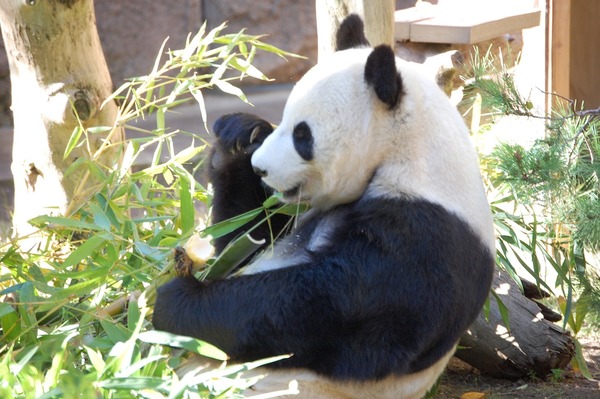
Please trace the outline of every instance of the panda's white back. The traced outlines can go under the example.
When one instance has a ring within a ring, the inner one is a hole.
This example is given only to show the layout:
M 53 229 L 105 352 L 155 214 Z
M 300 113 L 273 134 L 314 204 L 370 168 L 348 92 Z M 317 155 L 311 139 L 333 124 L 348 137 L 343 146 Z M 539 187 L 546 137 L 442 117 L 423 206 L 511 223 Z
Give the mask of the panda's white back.
M 406 195 L 425 199 L 442 205 L 447 209 L 454 212 L 469 224 L 480 236 L 491 250 L 496 247 L 491 214 L 479 168 L 478 157 L 462 117 L 433 80 L 418 69 L 419 65 L 397 59 L 398 70 L 402 74 L 406 94 L 396 116 L 395 124 L 387 132 L 387 139 L 394 151 L 389 151 L 387 159 L 381 164 L 369 186 L 367 195 L 396 197 L 400 195 Z

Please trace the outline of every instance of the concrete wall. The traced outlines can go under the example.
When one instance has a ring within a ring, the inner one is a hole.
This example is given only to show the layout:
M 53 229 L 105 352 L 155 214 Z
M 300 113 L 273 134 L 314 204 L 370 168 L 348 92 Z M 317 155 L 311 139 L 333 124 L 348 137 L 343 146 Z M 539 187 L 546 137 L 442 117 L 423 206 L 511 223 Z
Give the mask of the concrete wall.
M 309 57 L 305 59 L 284 59 L 270 55 L 257 55 L 255 65 L 265 74 L 278 82 L 290 82 L 301 76 L 316 61 L 317 47 L 315 1 L 267 0 L 183 0 L 158 1 L 138 0 L 120 1 L 96 0 L 95 5 L 98 30 L 114 85 L 119 86 L 123 79 L 145 74 L 150 71 L 164 38 L 169 37 L 168 48 L 182 48 L 189 33 L 195 33 L 206 19 L 209 29 L 229 20 L 227 32 L 235 33 L 246 27 L 248 34 L 258 35 L 267 34 L 265 41 L 287 51 Z M 11 125 L 9 70 L 4 46 L 0 39 L 0 126 Z

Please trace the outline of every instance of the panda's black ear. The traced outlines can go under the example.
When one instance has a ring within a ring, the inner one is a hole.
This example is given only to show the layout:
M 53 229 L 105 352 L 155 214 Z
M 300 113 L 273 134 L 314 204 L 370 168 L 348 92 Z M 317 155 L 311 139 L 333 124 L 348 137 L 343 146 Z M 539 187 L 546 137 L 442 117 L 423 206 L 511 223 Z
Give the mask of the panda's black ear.
M 344 19 L 340 25 L 336 35 L 336 51 L 346 50 L 346 49 L 362 47 L 369 47 L 370 45 L 364 33 L 364 25 L 362 19 L 356 14 L 350 14 Z
M 368 57 L 366 62 L 364 74 L 365 80 L 368 84 L 372 86 L 378 98 L 392 109 L 397 105 L 403 93 L 403 86 L 402 79 L 396 68 L 395 59 L 395 55 L 391 47 L 387 45 L 380 45 L 375 48 Z

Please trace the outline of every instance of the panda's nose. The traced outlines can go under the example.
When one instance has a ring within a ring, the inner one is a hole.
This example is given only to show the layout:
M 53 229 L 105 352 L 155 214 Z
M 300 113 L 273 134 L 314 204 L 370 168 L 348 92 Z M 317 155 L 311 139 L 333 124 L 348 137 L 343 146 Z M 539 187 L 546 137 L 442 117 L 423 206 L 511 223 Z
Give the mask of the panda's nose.
M 266 177 L 268 173 L 267 172 L 266 170 L 261 169 L 257 167 L 253 167 L 253 170 L 255 174 L 261 177 Z

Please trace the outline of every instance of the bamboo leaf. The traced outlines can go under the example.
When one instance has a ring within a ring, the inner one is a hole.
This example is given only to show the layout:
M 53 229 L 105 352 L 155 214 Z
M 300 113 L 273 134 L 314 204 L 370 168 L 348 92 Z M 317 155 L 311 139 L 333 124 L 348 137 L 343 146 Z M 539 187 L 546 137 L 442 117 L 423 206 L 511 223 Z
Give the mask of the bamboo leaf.
M 231 54 L 223 61 L 215 71 L 210 81 L 210 84 L 217 84 L 217 86 L 219 82 L 222 82 L 222 78 L 224 74 L 228 67 L 230 61 L 234 56 L 235 55 Z
M 174 158 L 174 162 L 171 167 L 176 170 L 178 174 L 186 175 L 191 181 L 195 180 L 189 174 L 186 169 L 180 166 L 194 160 L 192 159 L 201 153 L 206 149 L 206 145 L 196 146 L 190 146 L 180 151 Z
M 63 155 L 63 159 L 66 159 L 71 153 L 79 143 L 82 135 L 84 131 L 83 127 L 79 125 L 77 125 L 74 129 L 68 141 Z
M 227 355 L 222 351 L 214 346 L 202 341 L 189 337 L 181 336 L 161 331 L 154 330 L 148 331 L 139 334 L 138 339 L 143 342 L 154 344 L 166 345 L 184 349 L 195 353 L 204 356 L 217 360 L 224 361 L 228 359 Z
M 176 105 L 174 103 L 178 96 L 179 96 L 183 93 L 189 91 L 189 88 L 192 84 L 192 80 L 186 79 L 184 81 L 178 82 L 173 90 L 169 95 L 166 100 L 165 103 L 166 106 L 172 105 Z
M 26 367 L 29 362 L 38 351 L 41 348 L 38 346 L 32 346 L 32 347 L 24 349 L 24 353 L 20 355 L 20 359 L 15 366 L 11 368 L 11 372 L 16 375 L 20 374 L 22 370 Z
M 499 296 L 496 292 L 492 290 L 491 293 L 494 297 L 496 300 L 501 317 L 505 326 L 510 333 L 509 315 L 509 311 L 508 309 Z
M 165 112 L 166 108 L 164 107 L 159 107 L 156 112 L 156 121 L 157 131 L 162 132 L 164 132 L 165 128 Z
M 105 368 L 106 364 L 103 358 L 101 353 L 97 350 L 84 345 L 82 345 L 92 365 L 96 371 L 98 375 L 102 374 Z
M 132 82 L 125 82 L 116 90 L 103 101 L 100 108 L 102 109 L 105 105 L 105 104 L 109 103 L 113 101 L 120 95 L 127 90 L 131 88 L 132 84 Z
M 575 307 L 575 315 L 574 319 L 573 330 L 574 334 L 578 334 L 582 327 L 586 317 L 591 307 L 587 300 L 583 297 L 578 300 L 578 301 Z
M 0 317 L 2 317 L 10 313 L 15 312 L 15 309 L 14 309 L 12 304 L 5 302 L 0 302 Z
M 19 290 L 19 299 L 20 305 L 17 309 L 19 310 L 23 323 L 28 331 L 32 334 L 37 325 L 37 321 L 34 310 L 34 304 L 38 302 L 38 298 L 35 292 L 33 283 L 28 281 L 22 284 Z M 28 337 L 31 341 L 35 341 L 35 335 Z
M 162 261 L 165 256 L 164 252 L 160 249 L 153 247 L 142 241 L 136 241 L 134 244 L 136 251 L 144 257 L 148 258 L 154 261 Z
M 564 303 L 564 307 L 563 311 L 564 315 L 563 325 L 563 329 L 566 329 L 566 326 L 568 323 L 573 330 L 575 327 L 575 323 L 574 318 L 572 313 L 573 297 L 573 289 L 571 284 L 568 284 L 567 298 Z
M 179 55 L 184 63 L 189 61 L 193 55 L 197 52 L 202 42 L 202 36 L 204 35 L 206 24 L 206 20 L 202 26 L 199 32 L 188 42 L 183 50 L 179 54 Z
M 245 95 L 242 90 L 226 81 L 218 80 L 213 83 L 220 89 L 220 90 L 228 94 L 234 95 L 241 99 L 243 101 L 247 103 L 248 103 L 248 101 Z
M 244 234 L 228 244 L 216 260 L 211 263 L 205 274 L 205 279 L 215 279 L 224 278 L 230 274 L 233 270 L 265 244 L 265 240 L 255 240 L 248 234 Z
M 89 134 L 103 134 L 111 131 L 114 128 L 111 126 L 93 126 L 95 127 L 90 127 L 86 129 Z
M 19 337 L 21 333 L 21 325 L 17 311 L 8 303 L 2 303 L 2 315 L 0 318 L 0 324 L 2 328 L 2 343 L 7 344 L 16 341 Z
M 266 208 L 270 208 L 279 204 L 281 204 L 281 194 L 275 194 L 267 198 L 263 203 L 263 207 Z
M 114 324 L 113 320 L 102 318 L 98 319 L 104 330 L 107 334 L 112 343 L 124 342 L 128 340 L 131 335 L 131 331 L 127 330 L 126 328 L 119 324 Z
M 110 236 L 106 236 L 103 232 L 92 236 L 88 239 L 80 246 L 68 256 L 63 263 L 63 267 L 69 267 L 78 264 L 88 257 L 91 257 L 93 252 L 108 240 Z
M 193 189 L 190 184 L 188 176 L 184 174 L 179 174 L 180 198 L 180 212 L 181 228 L 184 236 L 193 231 L 195 223 L 195 210 L 193 202 Z
M 235 57 L 231 59 L 230 64 L 231 65 L 238 70 L 254 78 L 261 80 L 269 80 L 267 76 L 262 73 L 262 72 L 245 60 Z
M 589 369 L 585 358 L 583 352 L 581 345 L 578 339 L 574 338 L 575 349 L 575 353 L 574 360 L 576 368 L 587 380 L 593 381 L 594 379 L 592 374 Z
M 167 41 L 169 40 L 169 37 L 166 37 L 162 43 L 152 68 L 151 75 L 155 75 L 158 72 L 161 61 L 163 56 Z
M 142 313 L 136 300 L 129 300 L 127 307 L 127 325 L 129 330 L 134 331 L 136 327 L 141 321 Z
M 112 390 L 131 390 L 136 391 L 148 389 L 153 390 L 159 390 L 170 391 L 170 383 L 162 378 L 156 377 L 126 377 L 124 378 L 111 378 L 98 382 L 97 385 L 103 389 Z
M 274 210 L 273 213 L 280 214 L 282 214 L 290 216 L 297 216 L 301 215 L 310 209 L 308 204 L 286 204 Z
M 58 384 L 60 373 L 64 363 L 65 359 L 65 355 L 68 353 L 66 349 L 68 344 L 78 333 L 77 331 L 74 331 L 69 334 L 65 335 L 60 346 L 60 351 L 54 354 L 51 365 L 50 369 L 46 372 L 43 385 L 46 390 L 49 390 Z
M 36 217 L 30 220 L 29 223 L 37 227 L 54 228 L 61 227 L 65 229 L 71 230 L 84 231 L 90 231 L 101 230 L 100 227 L 94 224 L 75 219 L 65 217 L 55 216 L 49 216 L 45 215 Z
M 103 230 L 110 231 L 111 227 L 111 222 L 107 215 L 98 205 L 94 203 L 90 203 L 89 205 L 94 219 L 94 223 L 103 229 Z
M 211 236 L 217 238 L 225 235 L 243 226 L 253 220 L 264 211 L 261 207 L 257 209 L 253 210 L 213 225 L 206 228 L 202 231 L 202 236 Z
M 201 90 L 195 87 L 190 89 L 190 92 L 197 102 L 198 103 L 201 115 L 205 130 L 209 131 L 207 124 L 207 113 L 203 95 Z

